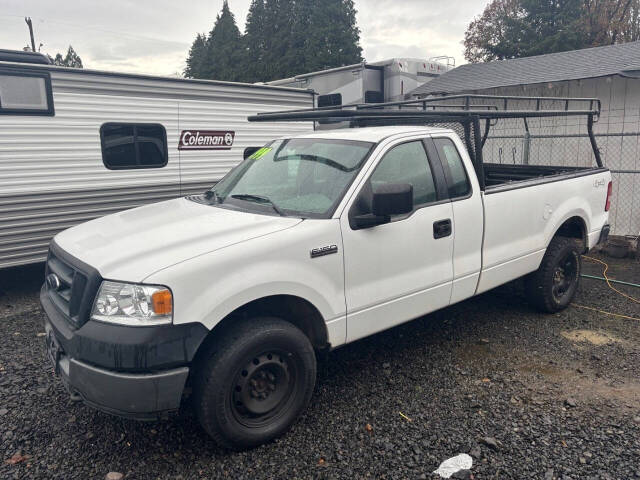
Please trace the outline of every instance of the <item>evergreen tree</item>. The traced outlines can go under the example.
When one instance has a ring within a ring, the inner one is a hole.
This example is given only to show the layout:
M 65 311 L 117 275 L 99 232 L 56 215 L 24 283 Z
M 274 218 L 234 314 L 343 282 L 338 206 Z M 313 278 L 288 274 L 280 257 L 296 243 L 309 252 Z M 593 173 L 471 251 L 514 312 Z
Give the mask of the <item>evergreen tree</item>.
M 189 77 L 252 82 L 274 80 L 312 71 L 360 62 L 362 58 L 353 0 L 252 0 L 246 20 L 245 35 L 241 36 L 226 0 L 208 38 L 197 36 L 188 55 L 185 75 Z
M 266 9 L 264 0 L 252 0 L 248 12 L 245 26 L 244 45 L 246 54 L 245 57 L 246 62 L 244 80 L 249 82 L 256 81 L 262 81 L 265 77 L 264 65 L 266 46 L 267 26 L 265 21 Z
M 186 63 L 186 67 L 184 71 L 184 76 L 191 78 L 206 78 L 204 72 L 204 65 L 206 60 L 207 50 L 207 39 L 205 34 L 198 34 L 191 47 Z
M 70 45 L 66 54 L 67 55 L 63 57 L 61 53 L 57 53 L 54 59 L 48 55 L 53 64 L 59 66 L 63 66 L 73 68 L 83 68 L 82 60 L 75 51 L 71 45 Z
M 359 44 L 359 37 L 360 31 L 356 24 L 356 11 L 352 0 L 324 0 L 320 2 L 310 2 L 310 8 L 305 9 L 309 13 L 307 32 L 307 39 L 304 51 L 304 71 L 313 71 L 353 64 L 362 61 L 362 50 Z
M 219 80 L 232 81 L 239 81 L 242 77 L 242 66 L 244 62 L 243 45 L 240 32 L 236 24 L 233 13 L 230 11 L 227 0 L 224 0 L 221 13 L 217 17 L 213 28 L 209 35 L 207 42 L 206 62 L 203 68 L 203 73 L 206 78 Z

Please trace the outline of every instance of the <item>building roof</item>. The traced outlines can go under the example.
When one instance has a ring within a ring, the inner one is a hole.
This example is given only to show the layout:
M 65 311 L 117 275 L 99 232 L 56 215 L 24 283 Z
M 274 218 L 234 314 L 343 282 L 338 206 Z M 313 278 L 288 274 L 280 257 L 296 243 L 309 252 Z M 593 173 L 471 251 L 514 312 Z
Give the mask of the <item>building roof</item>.
M 631 77 L 640 78 L 640 41 L 541 55 L 523 58 L 462 65 L 415 89 L 410 95 L 419 96 L 440 93 L 455 93 L 499 87 L 581 79 L 608 76 L 617 74 Z

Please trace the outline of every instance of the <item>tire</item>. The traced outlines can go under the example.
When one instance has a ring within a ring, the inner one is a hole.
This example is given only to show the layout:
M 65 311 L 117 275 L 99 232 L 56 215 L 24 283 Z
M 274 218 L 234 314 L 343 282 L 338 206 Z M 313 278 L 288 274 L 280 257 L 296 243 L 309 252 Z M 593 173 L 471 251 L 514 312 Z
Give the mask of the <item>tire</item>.
M 316 380 L 316 359 L 314 350 L 307 336 L 295 326 L 278 318 L 268 317 L 259 317 L 246 320 L 239 320 L 237 324 L 223 330 L 199 364 L 194 383 L 194 405 L 197 416 L 203 428 L 220 446 L 235 450 L 251 448 L 267 442 L 285 433 L 310 402 Z
M 528 300 L 541 312 L 553 313 L 563 310 L 572 302 L 579 284 L 581 269 L 581 256 L 576 240 L 571 238 L 556 236 L 551 241 L 546 251 L 538 270 L 529 275 L 526 279 L 525 286 Z

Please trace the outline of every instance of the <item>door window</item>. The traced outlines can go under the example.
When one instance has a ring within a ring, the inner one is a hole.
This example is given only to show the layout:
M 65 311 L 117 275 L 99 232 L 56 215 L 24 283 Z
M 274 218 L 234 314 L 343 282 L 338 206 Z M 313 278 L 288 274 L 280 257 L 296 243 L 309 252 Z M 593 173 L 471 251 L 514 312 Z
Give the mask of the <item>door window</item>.
M 377 166 L 370 178 L 371 185 L 374 190 L 377 185 L 387 183 L 410 183 L 413 187 L 414 208 L 416 208 L 435 201 L 437 197 L 433 176 L 422 141 L 418 140 L 398 145 L 389 150 Z

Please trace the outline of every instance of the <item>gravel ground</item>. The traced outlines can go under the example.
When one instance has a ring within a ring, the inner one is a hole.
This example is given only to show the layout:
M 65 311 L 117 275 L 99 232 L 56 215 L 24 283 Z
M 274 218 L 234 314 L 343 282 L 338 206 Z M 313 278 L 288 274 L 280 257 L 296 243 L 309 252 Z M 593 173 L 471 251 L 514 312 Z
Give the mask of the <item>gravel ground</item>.
M 474 457 L 469 479 L 621 479 L 640 478 L 640 322 L 574 306 L 556 315 L 538 315 L 524 302 L 518 282 L 337 350 L 321 366 L 311 407 L 290 433 L 273 443 L 247 452 L 231 453 L 221 450 L 205 435 L 188 409 L 165 422 L 143 423 L 111 417 L 71 401 L 45 359 L 42 332 L 42 314 L 36 297 L 42 278 L 42 265 L 0 272 L 0 451 L 3 456 L 0 478 L 103 479 L 109 471 L 121 472 L 125 479 L 286 478 L 436 478 L 432 473 L 443 460 L 464 452 Z M 610 290 L 604 282 L 583 279 L 575 304 L 640 318 L 640 307 Z M 608 259 L 611 277 L 640 283 L 640 261 Z M 601 274 L 602 266 L 585 262 L 586 273 Z M 638 298 L 639 289 L 619 287 Z

